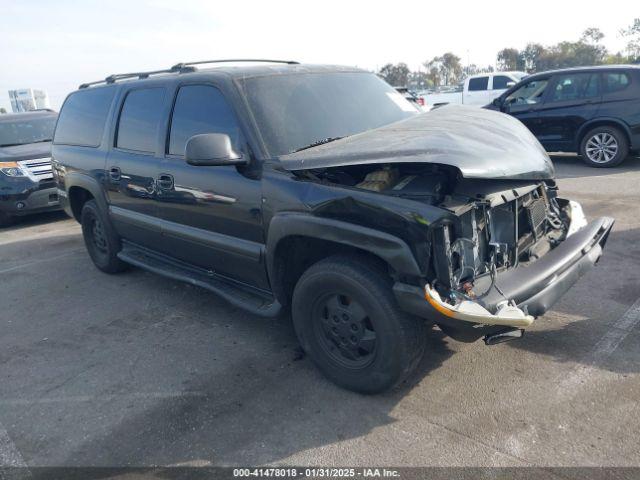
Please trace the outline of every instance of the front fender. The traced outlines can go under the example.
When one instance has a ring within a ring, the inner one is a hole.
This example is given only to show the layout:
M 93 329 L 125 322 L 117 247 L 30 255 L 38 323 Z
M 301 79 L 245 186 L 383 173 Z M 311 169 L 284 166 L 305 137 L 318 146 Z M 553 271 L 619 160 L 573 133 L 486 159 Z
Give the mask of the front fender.
M 409 246 L 401 239 L 390 234 L 362 226 L 337 220 L 300 213 L 281 213 L 273 217 L 269 225 L 266 248 L 267 267 L 270 278 L 274 278 L 275 266 L 275 254 L 279 242 L 290 236 L 302 236 L 325 240 L 357 248 L 372 253 L 385 261 L 400 275 L 414 277 L 422 275 L 419 267 Z

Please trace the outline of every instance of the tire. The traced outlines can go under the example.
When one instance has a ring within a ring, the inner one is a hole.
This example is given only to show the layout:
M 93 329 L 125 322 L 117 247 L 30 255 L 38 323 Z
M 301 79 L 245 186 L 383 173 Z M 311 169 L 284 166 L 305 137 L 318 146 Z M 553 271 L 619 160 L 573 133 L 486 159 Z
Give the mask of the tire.
M 581 142 L 579 152 L 586 164 L 593 167 L 600 168 L 605 168 L 617 166 L 626 158 L 629 152 L 629 145 L 626 136 L 618 128 L 607 126 L 600 126 L 589 131 L 584 137 Z
M 128 265 L 119 259 L 117 255 L 121 248 L 121 243 L 119 238 L 115 232 L 108 219 L 99 209 L 95 200 L 89 200 L 83 206 L 81 213 L 81 224 L 85 245 L 90 256 L 95 266 L 103 272 L 112 274 L 120 272 L 128 268 Z
M 344 388 L 362 393 L 378 393 L 389 389 L 405 380 L 419 362 L 424 352 L 425 322 L 400 310 L 391 289 L 392 283 L 385 273 L 371 266 L 366 258 L 336 255 L 314 264 L 300 278 L 294 290 L 292 305 L 292 313 L 295 330 L 302 347 L 326 377 Z
M 12 216 L 6 213 L 7 212 L 0 211 L 0 228 L 9 226 L 13 224 L 16 218 Z

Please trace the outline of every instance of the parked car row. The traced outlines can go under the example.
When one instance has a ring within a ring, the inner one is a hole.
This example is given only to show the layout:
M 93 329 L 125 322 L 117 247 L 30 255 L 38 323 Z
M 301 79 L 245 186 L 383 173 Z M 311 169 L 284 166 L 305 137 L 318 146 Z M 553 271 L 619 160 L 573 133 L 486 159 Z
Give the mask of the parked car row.
M 86 248 L 95 266 L 112 275 L 132 265 L 208 289 L 249 312 L 270 318 L 289 308 L 301 347 L 327 377 L 346 388 L 371 393 L 388 389 L 409 376 L 424 352 L 426 322 L 436 323 L 445 334 L 466 343 L 482 338 L 490 345 L 521 337 L 524 330 L 553 305 L 600 258 L 614 220 L 603 216 L 587 224 L 579 204 L 559 195 L 551 159 L 522 122 L 500 112 L 454 104 L 424 114 L 374 73 L 352 68 L 269 61 L 269 66 L 228 67 L 218 61 L 182 63 L 163 71 L 115 75 L 84 85 L 68 96 L 61 109 L 52 144 L 53 172 L 62 206 L 81 224 Z M 216 68 L 200 67 L 215 62 Z

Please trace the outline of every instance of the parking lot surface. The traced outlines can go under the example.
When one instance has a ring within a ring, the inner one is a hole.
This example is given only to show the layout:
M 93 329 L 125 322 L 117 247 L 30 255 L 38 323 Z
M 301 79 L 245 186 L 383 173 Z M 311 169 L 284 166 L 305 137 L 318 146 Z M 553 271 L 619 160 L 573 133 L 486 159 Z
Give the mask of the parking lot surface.
M 207 291 L 135 269 L 113 277 L 97 271 L 86 254 L 78 224 L 60 213 L 26 219 L 0 233 L 0 465 L 61 466 L 200 465 L 246 465 L 263 464 L 379 466 L 602 466 L 640 466 L 640 159 L 630 159 L 615 169 L 590 169 L 571 156 L 555 158 L 562 195 L 580 201 L 589 218 L 607 214 L 617 219 L 601 262 L 519 340 L 495 346 L 454 342 L 435 329 L 428 336 L 427 352 L 416 374 L 404 385 L 384 395 L 364 396 L 342 390 L 323 378 L 307 358 L 301 358 L 291 323 L 286 316 L 275 320 L 255 317 L 231 306 Z

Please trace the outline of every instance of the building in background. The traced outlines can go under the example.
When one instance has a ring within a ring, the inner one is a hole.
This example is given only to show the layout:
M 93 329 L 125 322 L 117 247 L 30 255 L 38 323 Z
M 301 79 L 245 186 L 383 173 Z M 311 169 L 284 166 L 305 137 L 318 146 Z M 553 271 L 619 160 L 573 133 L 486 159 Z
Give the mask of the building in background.
M 50 108 L 48 96 L 45 90 L 41 90 L 28 88 L 24 89 L 9 90 L 9 96 L 13 113 L 14 112 L 20 112 Z

